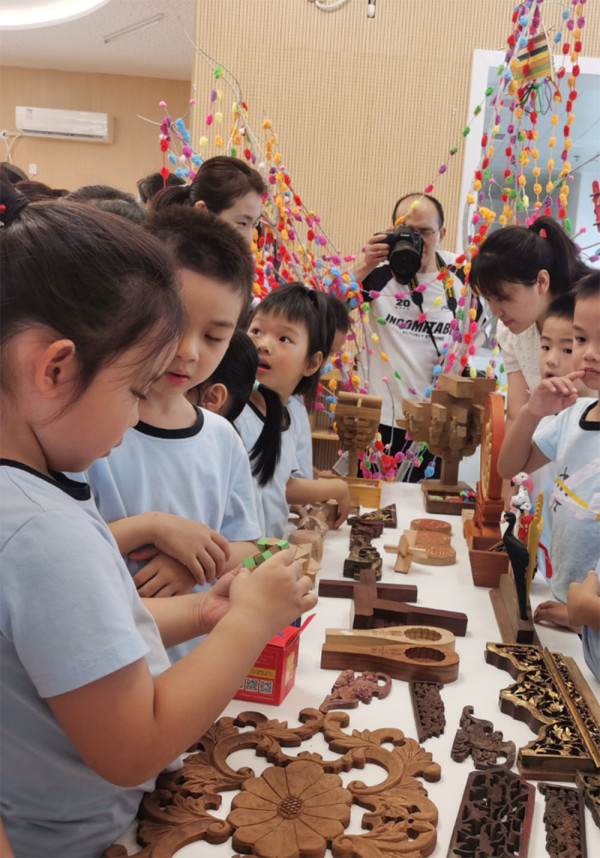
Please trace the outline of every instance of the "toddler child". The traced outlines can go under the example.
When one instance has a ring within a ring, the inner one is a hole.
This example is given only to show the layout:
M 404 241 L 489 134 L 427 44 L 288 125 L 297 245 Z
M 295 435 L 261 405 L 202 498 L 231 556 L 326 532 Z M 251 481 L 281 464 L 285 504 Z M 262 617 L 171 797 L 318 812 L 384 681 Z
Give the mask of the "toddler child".
M 153 788 L 156 775 L 203 734 L 223 710 L 268 640 L 281 629 L 317 601 L 290 552 L 281 552 L 252 572 L 227 573 L 209 592 L 141 602 L 112 535 L 94 505 L 87 485 L 66 478 L 61 471 L 85 471 L 97 457 L 106 456 L 138 418 L 138 403 L 172 363 L 181 330 L 181 311 L 168 250 L 140 227 L 108 214 L 72 204 L 28 203 L 1 186 L 0 238 L 2 337 L 0 468 L 0 558 L 2 569 L 0 608 L 0 669 L 2 773 L 0 792 L 3 821 L 15 855 L 31 858 L 92 858 L 113 842 L 132 823 L 144 792 Z M 164 647 L 212 630 L 204 642 L 170 670 Z
M 600 425 L 600 408 L 597 397 L 577 399 L 578 391 L 574 381 L 581 378 L 587 390 L 600 391 L 600 272 L 590 272 L 576 284 L 573 326 L 573 372 L 561 377 L 553 375 L 550 367 L 546 370 L 548 374 L 534 390 L 528 402 L 521 407 L 513 424 L 509 427 L 498 461 L 498 471 L 505 479 L 523 470 L 530 474 L 551 460 L 554 464 L 554 482 L 549 498 L 551 529 L 551 557 L 553 572 L 549 585 L 556 602 L 550 603 L 536 617 L 561 625 L 568 625 L 567 590 L 571 581 L 580 581 L 587 570 L 596 566 L 600 552 L 600 458 L 598 440 Z M 554 418 L 540 425 L 543 417 L 557 414 Z
M 333 333 L 330 329 L 323 294 L 307 288 L 302 283 L 290 283 L 279 287 L 267 295 L 255 309 L 247 331 L 257 346 L 259 359 L 257 379 L 276 392 L 285 407 L 293 394 L 303 394 L 309 406 L 314 400 L 318 385 L 319 373 L 323 358 L 330 350 Z M 342 480 L 293 478 L 298 472 L 296 431 L 286 408 L 284 424 L 281 431 L 281 451 L 276 470 L 272 478 L 259 489 L 267 536 L 283 537 L 289 512 L 289 504 L 299 504 L 336 499 L 341 507 L 336 527 L 345 520 L 350 505 L 348 488 Z M 235 422 L 247 449 L 252 449 L 262 429 L 265 409 L 264 401 L 259 391 L 254 391 L 248 404 Z

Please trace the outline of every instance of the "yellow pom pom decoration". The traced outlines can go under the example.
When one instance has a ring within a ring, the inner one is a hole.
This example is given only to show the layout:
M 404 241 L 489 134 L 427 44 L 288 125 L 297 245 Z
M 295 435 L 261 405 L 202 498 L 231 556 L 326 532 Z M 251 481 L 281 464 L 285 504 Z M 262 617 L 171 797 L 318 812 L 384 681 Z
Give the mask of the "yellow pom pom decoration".
M 214 114 L 214 118 L 216 123 L 219 124 L 222 122 L 222 113 L 218 112 Z
M 434 306 L 436 307 L 440 306 L 440 305 L 442 301 L 442 297 L 441 296 L 437 298 L 436 298 L 434 302 Z
M 373 333 L 371 335 L 372 342 L 379 343 L 379 337 L 377 334 Z
M 215 141 L 215 145 L 219 148 L 221 148 L 223 145 L 223 140 L 220 136 L 216 136 Z
M 262 124 L 263 129 L 266 130 L 271 129 L 271 122 L 269 119 L 265 119 Z
M 336 379 L 330 379 L 328 383 L 328 387 L 331 392 L 335 394 L 336 388 L 337 390 L 338 383 Z
M 470 204 L 474 204 L 475 202 L 475 196 L 472 194 L 467 194 L 466 197 L 467 202 Z
M 199 141 L 200 148 L 204 148 L 207 146 L 208 142 L 208 141 L 207 137 L 203 136 L 202 136 Z
M 526 185 L 526 177 L 522 174 L 520 174 L 517 180 L 519 185 L 522 187 Z
M 541 184 L 537 183 L 536 182 L 533 186 L 533 192 L 537 195 L 541 194 L 542 188 Z

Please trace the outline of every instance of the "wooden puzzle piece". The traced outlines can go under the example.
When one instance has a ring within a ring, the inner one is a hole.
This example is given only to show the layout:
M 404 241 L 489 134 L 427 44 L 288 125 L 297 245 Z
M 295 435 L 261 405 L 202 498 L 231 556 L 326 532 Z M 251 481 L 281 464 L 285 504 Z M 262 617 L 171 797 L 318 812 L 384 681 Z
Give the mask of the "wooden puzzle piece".
M 417 680 L 412 680 L 409 684 L 411 699 L 417 730 L 417 736 L 420 743 L 429 738 L 442 735 L 446 724 L 444 704 L 440 694 L 443 683 Z
M 311 578 L 312 584 L 311 589 L 315 587 L 316 576 L 321 567 L 318 561 L 317 561 L 312 557 L 310 545 L 295 545 L 296 554 L 294 559 L 300 561 L 303 566 L 302 572 L 310 578 Z
M 268 559 L 280 551 L 289 549 L 290 545 L 289 541 L 275 538 L 261 537 L 256 543 L 259 550 L 256 554 L 242 560 L 242 567 L 249 569 L 253 569 L 260 565 Z
M 545 809 L 543 819 L 546 831 L 546 850 L 550 858 L 565 858 L 569 856 L 576 858 L 586 858 L 587 852 L 586 845 L 584 804 L 580 791 L 576 788 L 562 786 L 546 783 L 539 783 L 538 788 L 545 800 Z
M 324 533 L 319 529 L 312 529 L 298 528 L 289 535 L 289 542 L 293 545 L 306 545 L 310 547 L 311 556 L 318 562 L 322 560 L 323 551 Z
M 334 684 L 331 692 L 319 707 L 320 711 L 327 712 L 333 709 L 357 708 L 359 702 L 370 703 L 373 696 L 382 699 L 388 696 L 391 690 L 391 677 L 385 673 L 377 672 L 365 672 L 356 676 L 353 670 L 344 670 L 337 679 Z
M 354 646 L 362 646 L 404 644 L 431 644 L 439 648 L 455 651 L 455 635 L 446 629 L 422 625 L 420 626 L 395 626 L 378 629 L 326 629 L 326 635 L 325 642 L 329 644 L 350 644 Z
M 353 628 L 362 629 L 402 625 L 430 625 L 447 629 L 457 636 L 463 636 L 466 632 L 468 619 L 466 614 L 410 605 L 403 600 L 417 600 L 417 588 L 409 585 L 382 584 L 377 582 L 374 571 L 369 569 L 361 571 L 360 580 L 353 583 L 331 579 L 320 580 L 318 595 L 354 599 Z
M 408 681 L 415 679 L 441 682 L 445 683 L 454 681 L 458 677 L 459 657 L 457 653 L 440 649 L 430 645 L 412 645 L 402 644 L 366 647 L 347 645 L 323 644 L 321 656 L 321 668 L 381 671 L 395 678 Z
M 413 561 L 426 565 L 440 566 L 453 564 L 456 560 L 456 552 L 450 543 L 450 537 L 447 533 L 427 530 L 405 530 L 402 535 L 397 546 L 385 545 L 384 550 L 388 552 L 397 554 L 397 559 L 393 571 L 404 573 L 408 572 Z
M 504 768 L 470 772 L 468 777 L 446 858 L 482 858 L 486 856 L 517 856 L 527 858 L 535 798 L 535 788 L 524 779 Z
M 497 758 L 504 757 L 503 765 L 510 769 L 514 765 L 516 753 L 516 746 L 512 741 L 504 742 L 502 732 L 494 730 L 492 722 L 474 717 L 472 706 L 465 706 L 462 712 L 459 728 L 456 733 L 451 751 L 451 758 L 456 762 L 462 762 L 470 755 L 476 769 L 487 769 L 501 765 Z

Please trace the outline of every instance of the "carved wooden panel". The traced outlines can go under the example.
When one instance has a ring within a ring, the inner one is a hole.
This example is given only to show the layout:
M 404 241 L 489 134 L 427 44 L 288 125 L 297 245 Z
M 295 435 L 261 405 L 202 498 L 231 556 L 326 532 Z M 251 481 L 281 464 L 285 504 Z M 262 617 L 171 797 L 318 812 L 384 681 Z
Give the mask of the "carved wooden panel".
M 537 786 L 545 799 L 544 821 L 546 832 L 546 849 L 550 858 L 586 858 L 587 853 L 585 833 L 584 803 L 579 789 L 545 783 L 541 783 Z
M 161 775 L 157 789 L 145 797 L 140 808 L 137 838 L 142 848 L 135 858 L 169 858 L 184 845 L 197 842 L 220 843 L 232 838 L 232 849 L 264 858 L 320 858 L 329 847 L 337 858 L 350 858 L 354 855 L 423 858 L 436 849 L 438 811 L 420 780 L 439 781 L 441 770 L 430 754 L 396 728 L 346 732 L 349 722 L 347 713 L 336 711 L 326 713 L 306 708 L 299 713 L 299 727 L 293 727 L 257 712 L 243 712 L 236 718 L 221 718 L 203 737 L 178 771 Z M 241 749 L 252 749 L 270 764 L 258 777 L 252 768 L 231 769 L 227 757 Z M 382 770 L 381 780 L 372 785 L 355 778 L 342 787 L 339 773 L 362 768 L 369 763 Z M 320 754 L 301 749 L 302 743 L 321 732 L 334 759 L 323 759 Z M 212 815 L 210 811 L 221 804 L 220 792 L 237 791 L 226 821 Z M 362 834 L 346 833 L 351 806 L 363 808 Z M 113 846 L 104 851 L 103 858 L 126 858 L 125 847 Z M 210 857 L 208 845 L 201 853 Z
M 503 767 L 482 772 L 474 771 L 468 776 L 447 856 L 453 858 L 505 858 L 512 856 L 527 858 L 535 796 L 535 787 Z
M 504 742 L 502 732 L 494 730 L 492 722 L 488 720 L 476 718 L 473 714 L 473 706 L 464 706 L 460 721 L 460 726 L 456 733 L 451 751 L 451 758 L 457 762 L 463 762 L 468 756 L 472 757 L 475 768 L 481 770 L 503 765 L 510 769 L 514 765 L 516 753 L 516 745 L 511 741 Z M 500 756 L 504 758 L 500 764 L 499 760 Z
M 344 670 L 335 681 L 331 692 L 319 707 L 320 711 L 327 712 L 333 709 L 341 709 L 356 708 L 359 702 L 370 703 L 374 695 L 379 699 L 383 699 L 388 696 L 391 690 L 391 676 L 381 672 L 365 672 L 356 675 L 353 670 Z
M 428 738 L 441 735 L 444 731 L 446 723 L 444 704 L 440 694 L 442 683 L 415 680 L 409 683 L 412 704 L 417 730 L 417 736 L 420 743 Z
M 600 706 L 574 661 L 558 653 L 551 653 L 536 646 L 520 644 L 490 644 L 486 646 L 485 661 L 509 672 L 517 681 L 500 693 L 500 707 L 502 711 L 526 723 L 538 734 L 537 738 L 519 750 L 517 762 L 520 772 L 531 778 L 546 778 L 562 781 L 574 781 L 577 771 L 598 774 L 600 770 Z
M 586 804 L 590 811 L 596 826 L 600 828 L 600 775 L 585 774 L 578 770 L 576 778 L 578 788 L 582 794 Z

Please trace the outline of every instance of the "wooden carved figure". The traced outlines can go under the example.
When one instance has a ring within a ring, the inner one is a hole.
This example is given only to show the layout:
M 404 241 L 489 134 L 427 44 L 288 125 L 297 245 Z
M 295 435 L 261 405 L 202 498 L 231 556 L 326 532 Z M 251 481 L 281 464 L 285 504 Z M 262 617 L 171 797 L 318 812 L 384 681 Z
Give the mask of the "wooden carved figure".
M 438 379 L 438 387 L 432 391 L 430 400 L 417 403 L 404 399 L 402 403 L 404 417 L 396 422 L 407 431 L 412 440 L 428 443 L 429 451 L 442 459 L 441 480 L 425 480 L 422 485 L 428 511 L 445 512 L 458 515 L 465 504 L 461 502 L 460 491 L 472 491 L 469 486 L 458 481 L 458 468 L 461 459 L 474 453 L 481 440 L 484 407 L 487 396 L 494 391 L 497 382 L 492 378 L 466 378 L 453 374 L 441 374 Z M 430 495 L 445 496 L 447 503 L 445 509 L 428 507 Z M 449 500 L 454 495 L 454 501 Z
M 355 544 L 351 548 L 348 558 L 344 561 L 343 570 L 344 577 L 351 578 L 359 580 L 362 569 L 374 569 L 377 581 L 381 579 L 382 571 L 382 559 L 377 549 L 370 545 L 359 545 Z
M 477 486 L 475 507 L 473 516 L 464 520 L 463 531 L 469 550 L 469 557 L 474 586 L 497 587 L 500 575 L 508 572 L 508 557 L 504 550 L 498 551 L 495 546 L 501 545 L 501 530 L 499 524 L 504 508 L 504 500 L 502 496 L 502 481 L 497 470 L 497 461 L 504 437 L 505 428 L 504 397 L 499 394 L 492 394 L 487 397 L 484 410 L 481 439 L 480 468 L 480 477 Z

